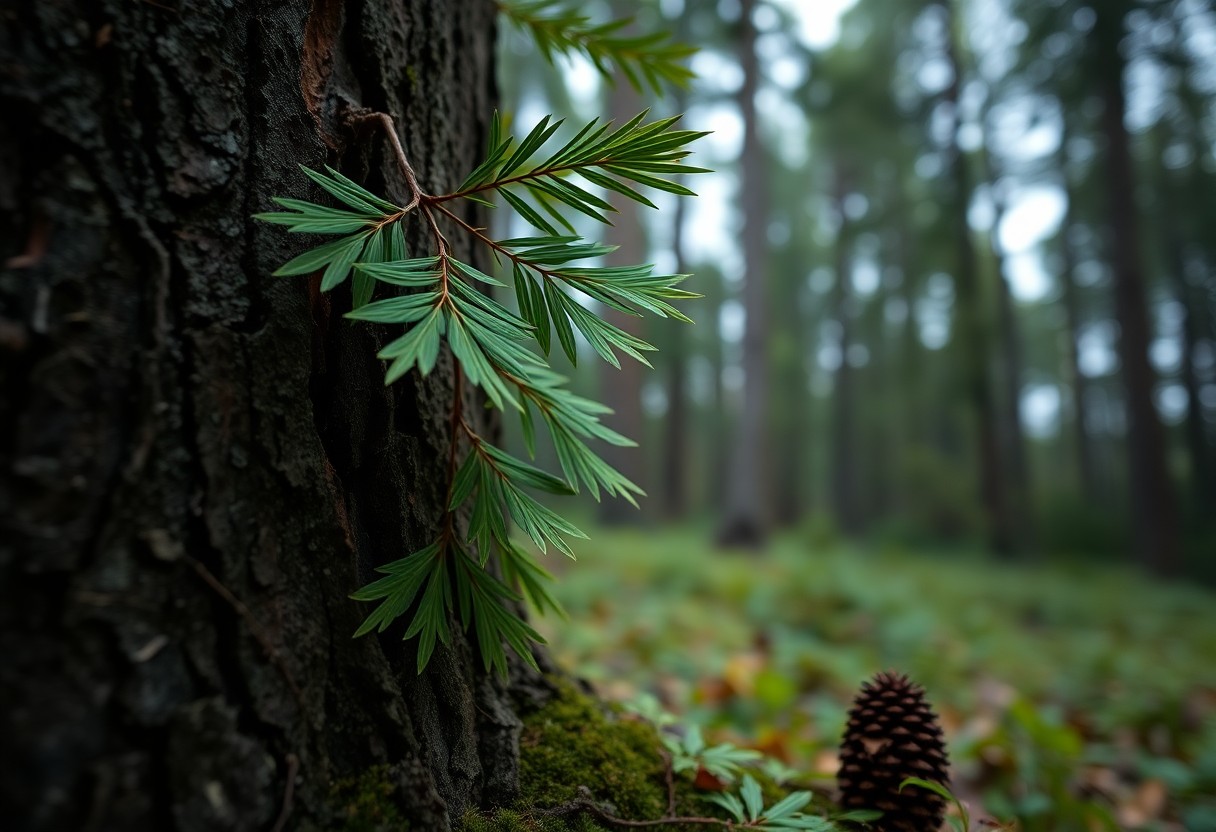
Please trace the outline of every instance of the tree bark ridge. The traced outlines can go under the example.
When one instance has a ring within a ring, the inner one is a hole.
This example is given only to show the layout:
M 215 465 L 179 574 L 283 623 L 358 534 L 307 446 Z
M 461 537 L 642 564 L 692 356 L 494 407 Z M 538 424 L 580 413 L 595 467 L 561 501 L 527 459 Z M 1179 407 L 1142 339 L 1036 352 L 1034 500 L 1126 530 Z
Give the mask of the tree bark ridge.
M 161 4 L 80 1 L 20 4 L 9 14 L 0 43 L 0 94 L 7 113 L 0 140 L 10 162 L 0 174 L 4 251 L 21 252 L 35 233 L 48 235 L 44 256 L 0 271 L 0 316 L 29 335 L 0 362 L 0 621 L 0 706 L 8 747 L 0 813 L 16 829 L 220 830 L 266 828 L 290 810 L 289 828 L 319 828 L 335 820 L 334 782 L 383 763 L 392 774 L 394 799 L 415 829 L 444 829 L 470 806 L 508 799 L 517 787 L 515 700 L 544 696 L 544 684 L 518 668 L 509 684 L 483 675 L 477 651 L 460 634 L 415 677 L 413 647 L 396 627 L 382 638 L 349 639 L 366 609 L 345 598 L 384 564 L 427 544 L 441 515 L 452 366 L 447 357 L 427 380 L 412 378 L 386 389 L 375 353 L 391 334 L 341 320 L 350 293 L 319 294 L 317 282 L 269 275 L 307 244 L 249 219 L 277 194 L 327 201 L 295 168 L 331 163 L 370 188 L 401 199 L 405 191 L 381 137 L 346 128 L 348 115 L 364 108 L 391 113 L 426 187 L 451 188 L 476 160 L 493 103 L 493 6 L 487 2 L 446 5 L 435 0 Z M 411 251 L 425 247 L 419 228 L 410 229 Z M 286 776 L 299 770 L 288 805 Z

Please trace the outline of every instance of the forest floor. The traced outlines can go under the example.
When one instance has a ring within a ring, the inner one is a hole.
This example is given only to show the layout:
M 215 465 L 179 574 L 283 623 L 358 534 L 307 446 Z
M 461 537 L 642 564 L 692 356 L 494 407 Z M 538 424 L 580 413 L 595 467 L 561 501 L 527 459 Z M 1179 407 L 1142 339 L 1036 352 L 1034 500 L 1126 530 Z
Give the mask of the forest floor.
M 560 573 L 555 592 L 570 620 L 542 619 L 539 626 L 561 665 L 593 683 L 602 696 L 652 712 L 659 706 L 686 724 L 704 727 L 707 737 L 760 749 L 800 773 L 796 780 L 830 788 L 847 707 L 860 683 L 885 668 L 906 672 L 925 687 L 947 731 L 957 793 L 978 812 L 1027 830 L 1216 830 L 1216 594 L 1194 587 L 1155 583 L 1129 570 L 1091 565 L 1004 565 L 967 552 L 932 555 L 814 543 L 791 535 L 776 541 L 764 555 L 715 551 L 704 531 L 647 529 L 632 531 L 592 530 L 592 540 L 579 542 L 577 564 L 548 559 L 546 565 Z

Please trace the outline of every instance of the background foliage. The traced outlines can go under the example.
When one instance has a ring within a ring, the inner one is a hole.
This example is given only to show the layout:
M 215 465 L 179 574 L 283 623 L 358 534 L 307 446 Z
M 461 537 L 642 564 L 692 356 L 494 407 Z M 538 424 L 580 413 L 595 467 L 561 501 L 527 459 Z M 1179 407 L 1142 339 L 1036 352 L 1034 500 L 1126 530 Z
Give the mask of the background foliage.
M 684 114 L 688 129 L 713 130 L 693 162 L 718 172 L 698 178 L 699 200 L 635 218 L 624 200 L 612 237 L 621 256 L 696 275 L 695 329 L 628 327 L 630 334 L 656 345 L 654 374 L 574 371 L 574 387 L 613 406 L 604 423 L 642 443 L 612 454 L 613 465 L 648 493 L 633 516 L 587 506 L 592 540 L 574 569 L 557 568 L 570 623 L 539 623 L 562 659 L 615 699 L 654 696 L 717 741 L 775 751 L 804 772 L 828 776 L 847 701 L 859 681 L 888 666 L 911 672 L 945 712 L 962 795 L 977 808 L 1030 829 L 1205 829 L 1213 826 L 1214 597 L 1201 587 L 1216 578 L 1216 289 L 1211 228 L 1216 167 L 1216 13 L 1196 1 L 846 0 L 823 2 L 657 0 L 580 5 L 579 14 L 598 21 L 627 10 L 643 32 L 664 25 L 699 48 L 689 90 L 666 90 L 655 112 Z M 503 40 L 505 99 L 519 116 L 628 112 L 628 98 L 578 58 L 556 78 L 510 33 Z M 714 553 L 719 542 L 744 543 L 763 554 Z M 595 349 L 576 336 L 575 358 Z M 595 522 L 639 529 L 603 532 Z

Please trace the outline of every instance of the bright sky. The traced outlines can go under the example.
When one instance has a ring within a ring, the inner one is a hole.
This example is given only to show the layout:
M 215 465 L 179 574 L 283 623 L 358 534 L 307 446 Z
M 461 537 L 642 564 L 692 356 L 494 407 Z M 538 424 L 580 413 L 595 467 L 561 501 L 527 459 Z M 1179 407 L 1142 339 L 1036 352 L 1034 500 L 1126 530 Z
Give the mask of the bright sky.
M 801 40 L 809 46 L 816 49 L 823 49 L 833 44 L 839 35 L 839 19 L 857 0 L 776 0 L 777 4 L 800 18 L 801 24 L 799 34 Z

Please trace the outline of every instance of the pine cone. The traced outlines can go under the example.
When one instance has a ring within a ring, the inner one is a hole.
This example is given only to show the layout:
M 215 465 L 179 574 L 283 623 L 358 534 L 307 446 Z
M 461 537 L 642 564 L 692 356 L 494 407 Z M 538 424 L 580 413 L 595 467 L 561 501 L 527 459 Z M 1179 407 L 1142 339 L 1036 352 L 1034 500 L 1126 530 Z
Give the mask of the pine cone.
M 865 684 L 855 700 L 841 747 L 840 768 L 837 778 L 844 809 L 875 809 L 885 813 L 873 826 L 881 832 L 937 832 L 944 818 L 945 800 L 926 789 L 910 786 L 900 792 L 899 785 L 910 776 L 948 785 L 948 758 L 936 716 L 925 699 L 923 689 L 901 674 L 884 671 Z

